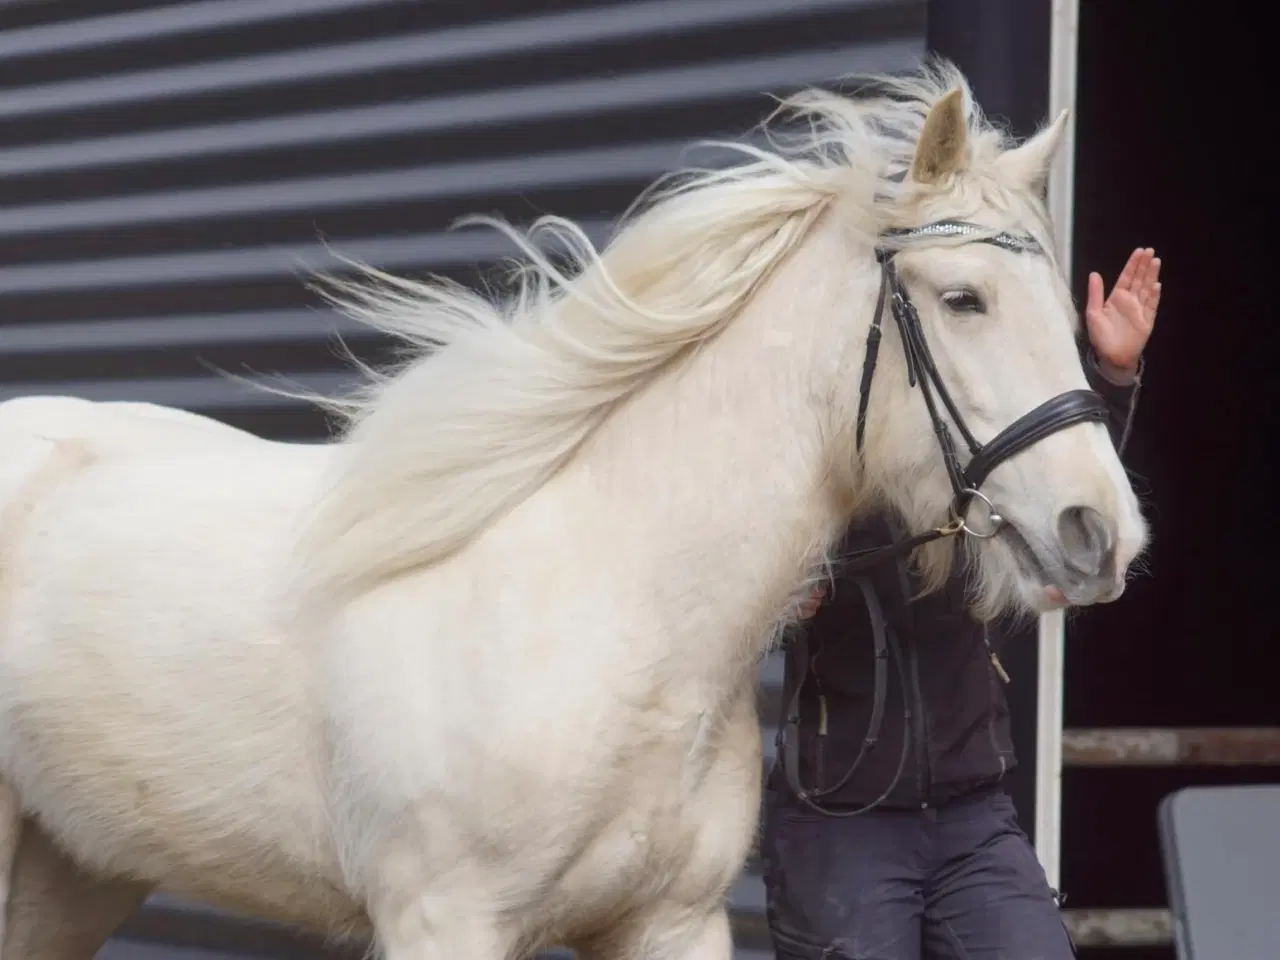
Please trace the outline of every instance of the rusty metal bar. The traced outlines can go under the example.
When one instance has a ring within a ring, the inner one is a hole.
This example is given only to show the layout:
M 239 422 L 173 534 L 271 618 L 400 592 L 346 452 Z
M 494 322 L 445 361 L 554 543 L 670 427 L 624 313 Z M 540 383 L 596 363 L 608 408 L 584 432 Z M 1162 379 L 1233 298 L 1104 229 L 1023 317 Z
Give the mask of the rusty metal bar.
M 1062 911 L 1064 921 L 1077 947 L 1130 947 L 1163 946 L 1172 944 L 1172 920 L 1169 910 L 1157 908 L 1101 909 L 1083 908 L 1073 909 L 1069 908 Z
M 1071 767 L 1195 766 L 1261 766 L 1280 765 L 1280 727 L 1252 728 L 1131 728 L 1067 729 L 1063 735 L 1063 765 Z

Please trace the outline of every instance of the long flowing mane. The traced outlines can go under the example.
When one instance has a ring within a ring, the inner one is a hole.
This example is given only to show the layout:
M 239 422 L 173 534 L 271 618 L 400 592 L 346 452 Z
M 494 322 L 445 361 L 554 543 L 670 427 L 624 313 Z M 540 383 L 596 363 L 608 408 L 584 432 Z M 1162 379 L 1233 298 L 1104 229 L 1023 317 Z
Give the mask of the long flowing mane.
M 351 590 L 448 557 L 554 476 L 619 404 L 642 389 L 690 348 L 713 337 L 733 319 L 767 276 L 801 243 L 821 213 L 839 199 L 871 240 L 907 198 L 911 187 L 902 181 L 929 110 L 948 90 L 964 89 L 974 169 L 1008 145 L 1004 135 L 985 121 L 958 69 L 938 60 L 906 75 L 863 78 L 854 97 L 814 89 L 789 97 L 763 126 L 765 147 L 721 142 L 744 160 L 731 168 L 690 169 L 659 181 L 626 213 L 607 247 L 599 253 L 582 230 L 562 218 L 544 217 L 526 236 L 495 220 L 486 222 L 508 234 L 524 255 L 507 296 L 486 296 L 440 279 L 417 283 L 367 268 L 360 282 L 329 283 L 329 298 L 356 319 L 399 340 L 403 360 L 389 369 L 360 368 L 365 380 L 355 393 L 325 404 L 344 418 L 344 453 L 305 535 L 302 553 L 309 585 L 328 593 Z

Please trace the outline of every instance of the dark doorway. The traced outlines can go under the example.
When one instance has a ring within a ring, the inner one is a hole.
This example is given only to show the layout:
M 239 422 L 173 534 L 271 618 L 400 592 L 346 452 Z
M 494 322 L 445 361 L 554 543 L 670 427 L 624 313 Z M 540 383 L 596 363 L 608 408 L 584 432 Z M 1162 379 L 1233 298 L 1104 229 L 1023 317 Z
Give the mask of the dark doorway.
M 1274 127 L 1279 112 L 1262 66 L 1262 24 L 1220 5 L 1083 0 L 1080 21 L 1073 288 L 1081 299 L 1090 269 L 1112 281 L 1134 246 L 1153 246 L 1164 261 L 1164 292 L 1127 460 L 1154 529 L 1148 569 L 1119 603 L 1078 616 L 1068 630 L 1066 721 L 1068 727 L 1255 725 L 1280 724 L 1274 669 L 1273 583 L 1269 557 L 1277 536 L 1275 496 L 1280 487 L 1277 423 L 1275 268 L 1268 266 L 1276 208 Z M 1276 780 L 1280 769 L 1067 770 L 1064 777 L 1063 886 L 1073 907 L 1162 906 L 1166 903 L 1156 838 L 1155 807 L 1161 796 L 1185 784 Z M 1140 960 L 1173 957 L 1171 948 L 1081 953 Z

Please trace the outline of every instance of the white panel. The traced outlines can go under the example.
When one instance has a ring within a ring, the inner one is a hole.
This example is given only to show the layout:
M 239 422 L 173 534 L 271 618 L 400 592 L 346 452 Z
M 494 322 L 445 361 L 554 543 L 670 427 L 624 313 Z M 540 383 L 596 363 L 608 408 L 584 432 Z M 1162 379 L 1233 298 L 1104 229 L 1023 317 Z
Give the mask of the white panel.
M 1061 799 L 1065 617 L 1061 611 L 1040 618 L 1038 637 L 1037 734 L 1034 835 L 1036 850 L 1050 885 L 1057 889 L 1060 879 Z M 1070 276 L 1074 161 L 1076 80 L 1079 0 L 1053 0 L 1051 36 L 1049 119 L 1053 119 L 1064 109 L 1070 111 L 1062 143 L 1050 176 L 1048 203 L 1054 225 L 1055 239 L 1063 270 Z

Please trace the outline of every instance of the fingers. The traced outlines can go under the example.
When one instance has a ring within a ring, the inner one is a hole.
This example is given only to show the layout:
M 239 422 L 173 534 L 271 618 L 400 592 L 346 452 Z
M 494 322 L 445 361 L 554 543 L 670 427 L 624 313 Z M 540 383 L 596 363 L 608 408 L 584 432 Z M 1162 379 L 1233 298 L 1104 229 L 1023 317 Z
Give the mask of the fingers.
M 1158 309 L 1161 286 L 1159 279 L 1160 270 L 1162 263 L 1160 259 L 1154 256 L 1154 250 L 1147 248 L 1148 255 L 1143 272 L 1134 289 L 1144 313 L 1143 318 L 1147 326 L 1153 323 Z
M 1090 272 L 1088 279 L 1088 284 L 1086 308 L 1087 315 L 1095 315 L 1103 310 L 1105 305 L 1105 289 L 1101 275 L 1096 272 Z
M 1159 281 L 1159 275 L 1162 262 L 1159 257 L 1155 257 L 1153 249 L 1148 248 L 1148 255 L 1147 264 L 1143 280 L 1143 284 L 1148 290 Z
M 1143 253 L 1142 262 L 1139 271 L 1135 274 L 1134 283 L 1131 289 L 1141 295 L 1149 293 L 1151 287 L 1158 279 L 1160 264 L 1160 260 L 1154 256 L 1154 250 L 1147 248 Z
M 1106 321 L 1107 309 L 1111 308 L 1135 327 L 1149 328 L 1154 322 L 1160 299 L 1161 287 L 1159 277 L 1162 264 L 1152 248 L 1135 248 L 1108 296 L 1101 276 L 1097 272 L 1089 274 L 1086 318 L 1094 324 Z
M 1130 290 L 1144 273 L 1148 259 L 1148 251 L 1142 248 L 1137 248 L 1131 254 L 1112 291 L 1125 290 Z

